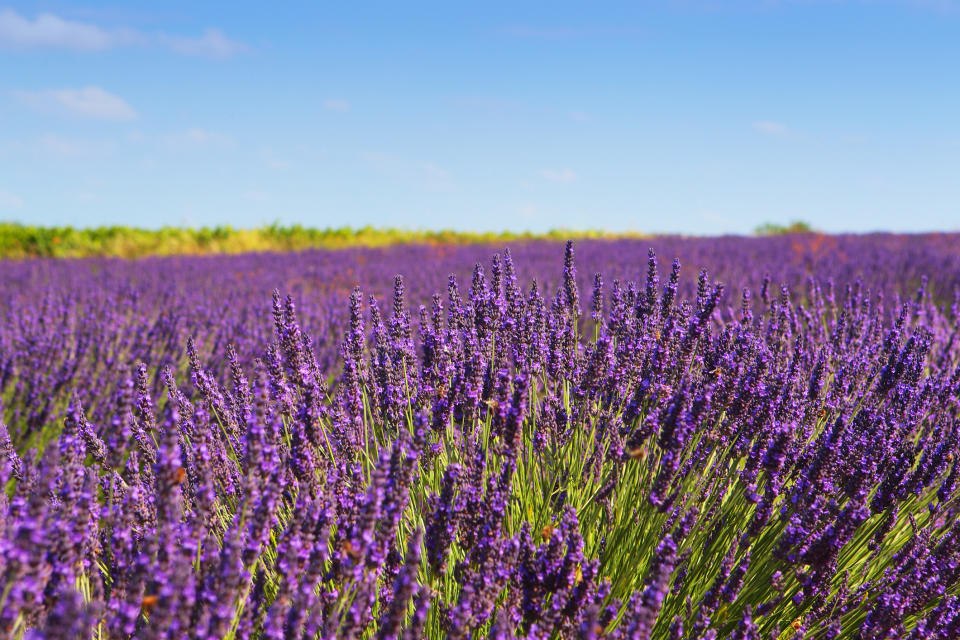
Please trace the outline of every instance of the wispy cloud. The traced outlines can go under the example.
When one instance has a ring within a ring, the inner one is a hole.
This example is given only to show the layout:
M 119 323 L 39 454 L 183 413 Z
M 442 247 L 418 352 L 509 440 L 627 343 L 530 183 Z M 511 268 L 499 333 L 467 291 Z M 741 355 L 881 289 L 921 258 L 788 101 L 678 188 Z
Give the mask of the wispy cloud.
M 159 34 L 156 39 L 175 53 L 190 56 L 199 56 L 220 59 L 225 59 L 242 52 L 247 51 L 248 47 L 225 36 L 218 28 L 206 28 L 202 36 L 193 38 L 189 37 Z
M 218 29 L 208 27 L 200 37 L 192 37 L 155 32 L 149 33 L 128 27 L 107 28 L 92 23 L 69 20 L 50 13 L 42 13 L 31 19 L 11 9 L 2 9 L 0 13 L 0 48 L 15 49 L 60 49 L 81 52 L 101 51 L 132 46 L 158 46 L 182 55 L 227 58 L 249 49 L 245 45 L 229 38 Z
M 0 209 L 20 209 L 23 205 L 23 200 L 12 193 L 3 189 L 0 189 Z
M 262 149 L 261 156 L 265 165 L 269 168 L 276 171 L 285 171 L 291 169 L 293 165 L 293 163 L 286 159 L 277 155 L 273 150 L 268 148 L 269 149 Z
M 787 126 L 779 122 L 767 120 L 753 121 L 752 126 L 754 130 L 765 135 L 780 136 L 787 134 L 789 130 Z
M 592 117 L 588 113 L 581 111 L 572 111 L 568 113 L 568 117 L 572 120 L 579 122 L 588 122 L 592 120 Z
M 544 179 L 551 182 L 568 183 L 576 181 L 578 177 L 576 173 L 571 168 L 564 168 L 562 169 L 544 169 L 540 171 L 540 176 Z
M 68 158 L 86 158 L 107 155 L 116 150 L 116 144 L 113 140 L 93 139 L 84 139 L 68 138 L 56 133 L 48 132 L 38 137 L 33 145 L 34 150 L 46 155 L 57 156 Z
M 67 89 L 36 91 L 14 91 L 13 95 L 22 104 L 33 109 L 53 111 L 75 116 L 100 119 L 125 121 L 136 119 L 137 113 L 125 100 L 98 87 L 91 86 L 80 89 Z
M 351 105 L 346 99 L 325 99 L 322 104 L 327 110 L 341 112 L 341 113 L 350 111 Z
M 51 13 L 42 13 L 32 20 L 21 15 L 11 9 L 2 9 L 0 13 L 0 45 L 12 48 L 59 48 L 80 51 L 99 51 L 121 46 L 144 43 L 144 35 L 134 30 L 125 28 L 105 29 L 93 24 L 65 20 Z

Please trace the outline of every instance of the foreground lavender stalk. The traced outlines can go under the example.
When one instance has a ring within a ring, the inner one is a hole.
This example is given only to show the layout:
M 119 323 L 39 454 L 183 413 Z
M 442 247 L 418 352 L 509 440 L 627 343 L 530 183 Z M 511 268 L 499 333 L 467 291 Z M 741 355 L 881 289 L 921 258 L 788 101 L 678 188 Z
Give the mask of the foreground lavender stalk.
M 437 254 L 454 273 L 445 283 L 423 259 L 426 250 L 144 262 L 137 278 L 113 261 L 9 264 L 0 358 L 0 636 L 15 638 L 777 638 L 955 638 L 960 636 L 960 525 L 958 520 L 960 408 L 960 261 L 940 237 L 812 238 L 763 240 L 663 241 L 683 257 L 716 259 L 729 288 L 702 271 L 695 282 L 684 280 L 679 259 L 661 280 L 658 259 L 634 243 L 578 246 L 522 245 L 483 266 L 476 248 Z M 399 257 L 406 279 L 381 272 L 388 256 Z M 776 273 L 772 278 L 739 267 L 744 255 Z M 270 295 L 270 279 L 291 283 L 292 296 Z M 357 280 L 373 286 L 374 297 L 352 287 Z M 585 311 L 579 291 L 593 291 Z

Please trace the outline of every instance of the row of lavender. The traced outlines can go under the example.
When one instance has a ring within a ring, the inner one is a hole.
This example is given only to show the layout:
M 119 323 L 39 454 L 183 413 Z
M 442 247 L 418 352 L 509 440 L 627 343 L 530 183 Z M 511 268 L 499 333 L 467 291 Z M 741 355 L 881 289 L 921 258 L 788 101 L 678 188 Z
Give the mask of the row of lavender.
M 0 327 L 0 479 L 8 489 L 0 504 L 0 631 L 12 637 L 197 638 L 472 637 L 750 638 L 771 637 L 952 638 L 960 635 L 960 530 L 956 487 L 960 383 L 960 257 L 957 236 L 652 239 L 658 251 L 715 272 L 680 278 L 678 261 L 661 273 L 641 242 L 582 243 L 574 266 L 572 250 L 545 243 L 518 246 L 490 261 L 487 247 L 421 247 L 221 258 L 4 263 L 4 321 Z M 359 281 L 375 298 L 351 290 Z M 269 298 L 275 286 L 291 296 Z
M 0 383 L 6 402 L 4 415 L 16 441 L 39 433 L 48 422 L 60 423 L 70 388 L 78 388 L 94 423 L 109 420 L 111 395 L 123 366 L 143 361 L 153 373 L 172 366 L 179 380 L 185 372 L 184 345 L 191 335 L 218 375 L 226 375 L 225 346 L 233 344 L 242 366 L 248 370 L 273 338 L 270 295 L 277 288 L 300 303 L 299 314 L 321 369 L 332 376 L 339 370 L 339 346 L 346 332 L 348 296 L 355 285 L 383 300 L 389 299 L 394 276 L 402 272 L 412 308 L 430 304 L 433 293 L 444 288 L 448 273 L 467 286 L 475 263 L 486 263 L 495 249 L 481 246 L 400 246 L 395 248 L 212 257 L 157 258 L 130 262 L 116 259 L 0 261 Z M 778 238 L 656 239 L 648 241 L 584 242 L 578 245 L 579 288 L 589 291 L 594 273 L 644 284 L 646 250 L 652 246 L 660 256 L 678 257 L 690 272 L 709 267 L 713 277 L 727 285 L 729 293 L 718 310 L 719 321 L 735 320 L 741 288 L 750 287 L 757 294 L 766 278 L 774 290 L 786 284 L 797 303 L 809 297 L 810 279 L 815 278 L 828 295 L 836 296 L 863 277 L 863 286 L 896 306 L 895 296 L 912 296 L 924 276 L 933 277 L 930 288 L 937 301 L 946 305 L 960 281 L 960 236 L 947 234 L 920 236 L 822 236 L 813 234 Z M 546 297 L 559 285 L 558 246 L 549 242 L 513 246 L 520 283 L 536 278 Z M 696 288 L 693 275 L 680 281 L 679 298 L 691 299 Z M 154 393 L 162 390 L 156 375 L 152 375 Z

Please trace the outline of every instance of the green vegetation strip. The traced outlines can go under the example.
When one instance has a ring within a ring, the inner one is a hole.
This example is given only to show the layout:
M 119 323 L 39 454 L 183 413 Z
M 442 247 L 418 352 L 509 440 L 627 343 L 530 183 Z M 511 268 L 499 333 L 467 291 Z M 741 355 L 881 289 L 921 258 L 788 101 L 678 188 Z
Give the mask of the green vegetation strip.
M 447 230 L 410 230 L 367 227 L 359 228 L 312 228 L 299 225 L 284 226 L 276 224 L 247 229 L 234 228 L 229 225 L 197 228 L 165 227 L 158 229 L 146 229 L 123 226 L 109 226 L 90 228 L 32 226 L 13 222 L 0 222 L 0 258 L 51 258 L 106 257 L 136 258 L 150 256 L 204 254 L 231 254 L 253 252 L 284 252 L 311 249 L 336 249 L 354 247 L 380 247 L 407 244 L 463 245 L 468 244 L 500 244 L 519 241 L 563 241 L 571 239 L 604 239 L 645 238 L 651 235 L 637 232 L 609 232 L 594 230 L 556 229 L 540 233 L 528 232 L 474 232 Z M 778 235 L 815 232 L 804 222 L 794 222 L 785 226 L 768 223 L 754 230 L 756 235 Z
M 637 232 L 613 233 L 597 231 L 552 230 L 544 233 L 521 232 L 468 232 L 448 230 L 429 231 L 373 228 L 310 228 L 299 225 L 283 226 L 275 224 L 251 229 L 241 229 L 225 226 L 194 228 L 165 227 L 153 230 L 121 226 L 89 228 L 31 226 L 17 223 L 0 223 L 0 258 L 60 257 L 91 257 L 96 256 L 134 258 L 147 256 L 189 254 L 226 254 L 269 251 L 294 251 L 317 248 L 332 249 L 355 247 L 376 247 L 406 244 L 491 244 L 530 240 L 551 240 L 560 241 L 569 239 L 645 237 Z

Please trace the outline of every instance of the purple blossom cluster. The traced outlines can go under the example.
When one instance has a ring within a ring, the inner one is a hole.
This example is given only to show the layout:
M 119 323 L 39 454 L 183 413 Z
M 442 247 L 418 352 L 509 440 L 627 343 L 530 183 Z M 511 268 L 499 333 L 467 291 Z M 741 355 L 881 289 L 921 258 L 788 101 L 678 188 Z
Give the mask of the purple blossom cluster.
M 809 237 L 652 240 L 650 252 L 642 242 L 586 242 L 576 247 L 534 242 L 495 253 L 487 247 L 415 247 L 239 257 L 6 263 L 0 345 L 0 636 L 15 638 L 672 638 L 960 638 L 960 260 L 954 236 Z M 685 264 L 713 268 L 688 279 Z

